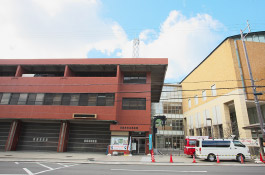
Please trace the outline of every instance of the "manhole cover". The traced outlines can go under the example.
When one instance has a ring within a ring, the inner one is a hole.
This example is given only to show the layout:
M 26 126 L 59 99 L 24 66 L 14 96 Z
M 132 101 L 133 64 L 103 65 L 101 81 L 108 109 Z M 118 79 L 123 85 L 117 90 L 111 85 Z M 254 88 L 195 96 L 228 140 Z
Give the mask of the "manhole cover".
M 4 155 L 7 156 L 13 156 L 11 155 Z
M 94 161 L 94 158 L 88 158 L 88 161 Z

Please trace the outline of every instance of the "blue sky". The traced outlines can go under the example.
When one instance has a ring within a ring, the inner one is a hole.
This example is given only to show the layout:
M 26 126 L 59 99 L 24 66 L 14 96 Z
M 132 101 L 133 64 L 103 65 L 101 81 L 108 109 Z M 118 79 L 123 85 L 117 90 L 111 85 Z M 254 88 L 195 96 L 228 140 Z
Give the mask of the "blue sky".
M 228 36 L 239 34 L 240 30 L 246 26 L 246 20 L 249 20 L 250 25 L 253 32 L 265 30 L 265 14 L 264 10 L 265 4 L 265 0 L 160 0 L 44 0 L 0 0 L 0 46 L 1 50 L 0 54 L 0 58 L 4 59 L 17 58 L 29 58 L 33 59 L 38 58 L 46 59 L 51 58 L 128 58 L 132 57 L 132 48 L 133 38 L 138 37 L 140 40 L 139 53 L 139 57 L 144 58 L 169 58 L 169 64 L 166 78 L 168 82 L 178 82 L 190 72 L 195 67 L 221 42 Z

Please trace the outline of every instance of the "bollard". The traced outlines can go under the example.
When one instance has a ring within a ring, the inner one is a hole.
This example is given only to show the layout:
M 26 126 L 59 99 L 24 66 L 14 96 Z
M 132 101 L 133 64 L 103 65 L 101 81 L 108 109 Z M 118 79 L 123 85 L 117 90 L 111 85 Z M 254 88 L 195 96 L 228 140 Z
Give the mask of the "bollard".
M 171 155 L 170 153 L 170 163 L 173 163 L 172 153 Z

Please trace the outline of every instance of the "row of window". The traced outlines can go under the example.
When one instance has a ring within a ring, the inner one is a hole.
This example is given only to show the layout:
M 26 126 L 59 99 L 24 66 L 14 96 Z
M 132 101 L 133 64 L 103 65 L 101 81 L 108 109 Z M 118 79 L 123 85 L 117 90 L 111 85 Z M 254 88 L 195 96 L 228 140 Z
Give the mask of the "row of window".
M 115 93 L 0 93 L 0 104 L 3 105 L 58 105 L 79 106 L 114 106 L 115 97 Z M 146 110 L 146 98 L 122 98 L 122 110 Z
M 217 96 L 216 85 L 215 84 L 211 86 L 211 95 L 213 96 Z M 207 97 L 206 92 L 204 89 L 202 92 L 202 97 L 203 101 L 206 101 Z M 196 106 L 198 103 L 198 95 L 195 95 L 194 98 L 194 102 Z M 191 99 L 188 99 L 188 107 L 191 108 Z
M 3 105 L 60 105 L 79 106 L 114 106 L 114 104 L 115 94 L 113 93 L 0 93 L 0 104 Z
M 182 104 L 180 103 L 176 103 L 166 104 L 167 103 L 163 104 L 163 113 L 166 114 L 180 114 L 184 113 L 182 111 Z

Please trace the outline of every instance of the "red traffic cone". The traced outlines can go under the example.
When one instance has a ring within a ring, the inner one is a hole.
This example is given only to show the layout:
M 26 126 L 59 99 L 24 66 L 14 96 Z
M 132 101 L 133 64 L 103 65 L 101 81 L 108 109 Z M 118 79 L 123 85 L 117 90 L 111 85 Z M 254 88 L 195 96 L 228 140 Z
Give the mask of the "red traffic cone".
M 242 154 L 241 155 L 241 164 L 244 164 L 244 160 Z
M 170 153 L 170 163 L 173 163 L 172 153 L 171 155 Z
M 261 152 L 260 155 L 260 161 L 264 163 L 265 163 L 265 160 L 264 162 Z
M 155 162 L 154 154 L 153 149 L 151 153 L 151 158 L 152 162 Z
M 193 162 L 191 163 L 197 163 L 195 159 L 195 155 L 193 155 Z
M 217 163 L 220 163 L 219 157 L 217 153 Z

